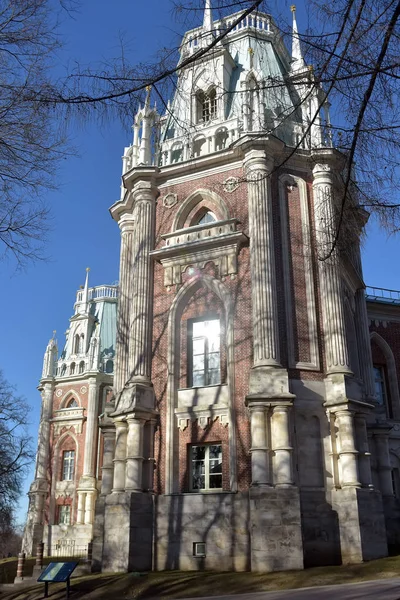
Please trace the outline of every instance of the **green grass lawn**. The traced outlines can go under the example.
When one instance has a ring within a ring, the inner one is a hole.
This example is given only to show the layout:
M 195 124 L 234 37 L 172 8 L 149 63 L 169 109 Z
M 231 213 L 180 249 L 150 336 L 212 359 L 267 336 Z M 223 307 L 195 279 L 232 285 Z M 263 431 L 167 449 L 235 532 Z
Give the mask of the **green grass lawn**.
M 90 600 L 162 598 L 166 599 L 216 595 L 247 593 L 323 585 L 328 585 L 394 577 L 400 576 L 400 556 L 381 559 L 358 565 L 309 568 L 305 570 L 264 574 L 245 573 L 189 572 L 165 572 L 151 573 L 139 576 L 133 573 L 127 574 L 103 574 L 76 578 L 71 581 L 71 598 Z M 38 600 L 43 598 L 43 584 L 21 589 L 15 588 L 0 591 L 0 600 Z M 49 590 L 52 600 L 60 600 L 65 598 L 65 584 L 50 584 Z M 13 561 L 15 577 L 16 561 L 9 560 L 0 561 L 0 571 L 4 566 L 10 574 Z

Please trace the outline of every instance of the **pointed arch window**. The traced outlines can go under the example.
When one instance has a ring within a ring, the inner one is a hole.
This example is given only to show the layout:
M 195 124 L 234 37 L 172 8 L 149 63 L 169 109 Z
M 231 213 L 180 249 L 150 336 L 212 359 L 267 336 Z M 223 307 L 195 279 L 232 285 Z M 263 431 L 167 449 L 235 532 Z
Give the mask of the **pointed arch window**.
M 215 88 L 210 89 L 207 93 L 201 90 L 197 94 L 197 123 L 202 123 L 200 122 L 206 123 L 216 118 L 217 114 L 217 103 L 216 92 Z
M 73 408 L 78 407 L 78 404 L 75 398 L 73 398 L 68 402 L 67 407 L 68 408 Z
M 199 219 L 196 224 L 200 225 L 210 223 L 216 222 L 217 218 L 214 212 L 210 211 L 206 211 Z
M 74 351 L 73 349 L 74 354 L 78 354 L 80 349 L 80 338 L 79 334 L 76 334 L 74 337 Z

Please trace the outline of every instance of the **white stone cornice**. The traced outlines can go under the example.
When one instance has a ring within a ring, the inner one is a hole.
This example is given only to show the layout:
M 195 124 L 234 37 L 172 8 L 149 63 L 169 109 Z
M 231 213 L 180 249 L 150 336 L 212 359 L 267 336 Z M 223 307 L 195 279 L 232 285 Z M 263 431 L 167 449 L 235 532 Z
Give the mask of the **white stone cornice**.
M 57 410 L 53 412 L 53 418 L 50 420 L 53 424 L 55 434 L 58 435 L 64 427 L 73 427 L 78 435 L 82 433 L 83 422 L 85 422 L 84 409 L 75 407 L 73 408 L 68 408 Z
M 178 408 L 174 410 L 177 421 L 177 425 L 180 430 L 183 431 L 188 427 L 189 423 L 197 421 L 202 429 L 204 429 L 208 426 L 209 420 L 212 422 L 219 418 L 220 424 L 226 427 L 230 423 L 229 411 L 229 407 L 219 404 L 216 406 L 212 405 L 207 407 L 195 407 L 184 409 Z

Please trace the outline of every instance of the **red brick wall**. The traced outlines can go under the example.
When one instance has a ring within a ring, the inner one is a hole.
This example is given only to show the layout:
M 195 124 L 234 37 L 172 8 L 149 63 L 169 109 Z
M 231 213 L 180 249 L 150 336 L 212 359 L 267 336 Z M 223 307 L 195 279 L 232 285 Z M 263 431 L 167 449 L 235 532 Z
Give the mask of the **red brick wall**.
M 251 482 L 249 418 L 245 407 L 252 357 L 251 279 L 249 247 L 242 247 L 239 256 L 238 274 L 233 278 L 228 278 L 223 282 L 231 295 L 234 307 L 234 334 L 235 392 L 234 403 L 237 425 L 237 465 L 239 489 L 245 490 Z M 199 189 L 206 189 L 216 192 L 224 201 L 231 216 L 240 221 L 238 228 L 248 235 L 248 210 L 247 183 L 241 169 L 232 171 L 170 186 L 161 190 L 156 212 L 156 248 L 164 247 L 162 234 L 171 232 L 174 218 L 181 205 L 190 194 Z M 164 285 L 164 268 L 156 262 L 154 277 L 154 318 L 153 347 L 154 355 L 152 376 L 160 418 L 160 426 L 156 433 L 155 453 L 157 468 L 155 472 L 155 489 L 159 492 L 164 492 L 165 476 L 165 447 L 168 339 L 168 317 L 171 304 L 178 290 L 176 285 L 169 292 Z M 305 285 L 305 269 L 303 253 L 298 246 L 303 243 L 301 219 L 299 189 L 295 187 L 287 196 L 288 214 L 289 251 L 291 255 L 292 289 L 294 293 L 293 320 L 295 335 L 296 361 L 310 361 L 307 339 L 309 331 Z M 279 173 L 275 173 L 271 183 L 275 248 L 280 349 L 282 365 L 287 368 L 287 340 L 283 277 L 282 240 L 278 183 Z M 179 478 L 181 490 L 187 489 L 187 459 L 188 445 L 199 440 L 206 442 L 222 441 L 224 456 L 224 487 L 229 484 L 228 466 L 226 462 L 229 427 L 225 428 L 216 421 L 203 430 L 195 422 L 179 434 Z M 207 311 L 221 315 L 224 309 L 220 300 L 207 290 L 201 288 L 190 301 L 182 317 L 180 387 L 187 387 L 187 372 L 186 323 L 189 318 L 200 317 Z M 322 328 L 318 296 L 316 304 L 319 347 L 321 371 L 290 370 L 289 377 L 323 381 L 324 358 L 321 333 Z M 223 191 L 223 181 L 230 176 L 237 176 L 241 182 L 233 194 Z M 311 237 L 314 226 L 311 177 L 306 181 L 308 194 Z M 178 203 L 171 209 L 163 207 L 162 198 L 168 193 L 178 194 Z M 219 216 L 217 208 L 211 203 L 201 203 L 188 214 L 185 225 L 189 225 L 201 206 L 205 205 Z M 314 254 L 313 273 L 315 292 L 319 294 L 318 269 L 315 244 L 310 248 Z M 203 270 L 219 279 L 218 269 L 212 264 Z M 193 274 L 186 273 L 182 276 L 184 281 Z

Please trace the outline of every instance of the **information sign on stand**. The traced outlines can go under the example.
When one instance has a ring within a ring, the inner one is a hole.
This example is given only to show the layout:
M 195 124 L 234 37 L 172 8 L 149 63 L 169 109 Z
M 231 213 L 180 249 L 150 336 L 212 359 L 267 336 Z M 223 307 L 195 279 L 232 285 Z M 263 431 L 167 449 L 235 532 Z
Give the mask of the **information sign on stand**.
M 77 562 L 51 562 L 46 568 L 39 577 L 37 581 L 40 582 L 44 582 L 45 586 L 45 593 L 44 597 L 47 598 L 48 596 L 48 583 L 55 583 L 66 582 L 67 598 L 69 598 L 70 586 L 70 577 L 73 572 L 79 563 Z

